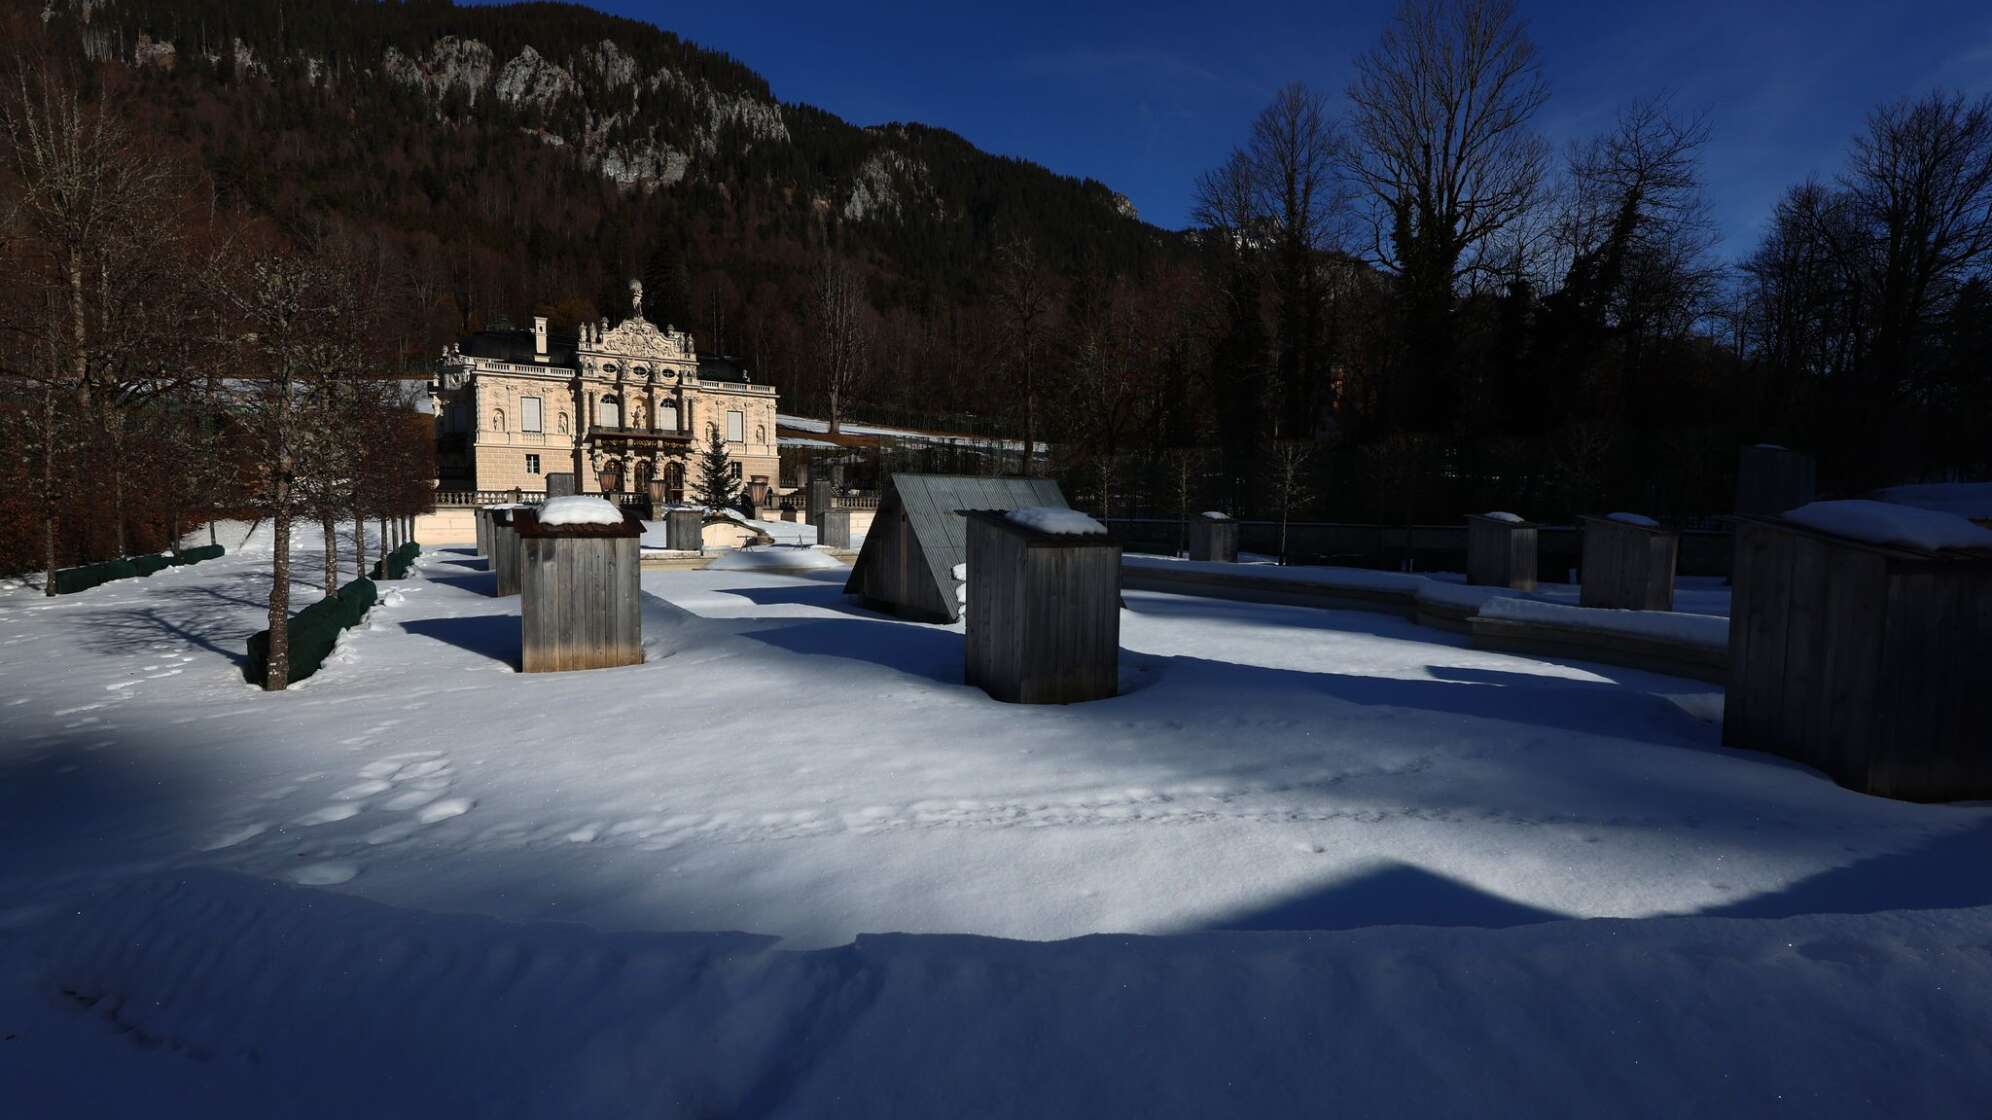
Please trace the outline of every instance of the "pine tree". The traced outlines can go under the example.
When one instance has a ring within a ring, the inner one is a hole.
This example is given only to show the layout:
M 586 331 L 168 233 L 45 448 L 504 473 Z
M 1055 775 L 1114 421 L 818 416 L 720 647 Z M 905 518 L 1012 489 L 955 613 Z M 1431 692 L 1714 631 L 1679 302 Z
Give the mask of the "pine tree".
M 695 491 L 696 500 L 715 511 L 731 508 L 737 503 L 741 490 L 741 482 L 735 475 L 724 437 L 717 426 L 711 426 L 708 444 L 699 455 L 699 476 Z

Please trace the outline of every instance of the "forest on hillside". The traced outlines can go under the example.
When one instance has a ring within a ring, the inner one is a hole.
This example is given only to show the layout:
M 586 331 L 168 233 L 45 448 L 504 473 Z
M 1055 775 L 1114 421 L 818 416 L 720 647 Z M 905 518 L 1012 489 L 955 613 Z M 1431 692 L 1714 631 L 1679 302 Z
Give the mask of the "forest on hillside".
M 294 254 L 363 281 L 374 305 L 340 360 L 424 376 L 440 348 L 466 332 L 546 314 L 560 327 L 620 311 L 627 278 L 643 278 L 651 312 L 780 387 L 787 411 L 1012 436 L 1041 446 L 1077 504 L 1114 516 L 1221 507 L 1236 514 L 1405 523 L 1500 507 L 1545 520 L 1609 508 L 1694 519 L 1727 510 L 1739 446 L 1772 441 L 1818 454 L 1824 491 L 1842 495 L 1905 480 L 1985 476 L 1992 387 L 1992 102 L 1941 89 L 1875 107 L 1832 177 L 1793 182 L 1756 246 L 1718 245 L 1703 191 L 1702 153 L 1719 112 L 1631 89 L 1607 129 L 1557 151 L 1535 127 L 1552 98 L 1524 14 L 1511 0 L 1406 0 L 1345 91 L 1286 86 L 1240 133 L 1237 151 L 1195 183 L 1196 228 L 1172 233 L 1141 223 L 1108 186 L 985 153 L 947 131 L 910 123 L 861 128 L 807 105 L 784 103 L 748 65 L 655 28 L 565 4 L 459 8 L 443 0 L 270 5 L 239 0 L 0 0 L 9 57 L 0 363 L 7 377 L 15 503 L 39 468 L 32 419 L 53 393 L 97 482 L 147 402 L 214 371 L 190 324 L 224 335 L 212 277 L 260 253 Z M 26 200 L 24 111 L 55 88 L 154 173 L 145 235 L 35 227 Z M 121 326 L 93 334 L 48 326 L 74 305 Z

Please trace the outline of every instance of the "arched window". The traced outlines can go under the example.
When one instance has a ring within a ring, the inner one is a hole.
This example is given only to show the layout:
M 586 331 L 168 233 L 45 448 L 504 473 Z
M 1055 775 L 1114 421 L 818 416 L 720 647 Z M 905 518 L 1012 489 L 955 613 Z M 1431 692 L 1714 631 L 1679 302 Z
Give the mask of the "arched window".
M 622 426 L 620 400 L 615 394 L 602 397 L 598 405 L 597 416 L 599 426 L 607 428 L 617 428 Z

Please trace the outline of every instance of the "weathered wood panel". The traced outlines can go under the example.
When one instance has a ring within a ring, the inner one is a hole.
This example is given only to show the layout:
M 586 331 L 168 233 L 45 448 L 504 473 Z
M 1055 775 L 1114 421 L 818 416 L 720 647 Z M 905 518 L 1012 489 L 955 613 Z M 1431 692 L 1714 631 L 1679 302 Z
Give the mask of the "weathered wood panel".
M 695 509 L 668 509 L 665 513 L 667 547 L 674 550 L 695 552 L 702 551 L 704 515 L 702 511 Z
M 520 594 L 521 585 L 519 540 L 512 520 L 518 511 L 502 509 L 492 511 L 489 539 L 491 549 L 490 566 L 495 575 L 495 594 L 500 597 Z
M 964 653 L 965 679 L 1001 701 L 1032 704 L 1064 704 L 1104 698 L 1118 693 L 1120 546 L 1110 537 L 1058 537 L 1018 527 L 995 513 L 966 518 L 970 580 Z
M 1742 448 L 1739 458 L 1734 512 L 1740 515 L 1775 516 L 1811 502 L 1816 492 L 1816 465 L 1811 456 L 1784 448 L 1760 445 Z
M 1913 801 L 1992 798 L 1992 663 L 1985 655 L 1992 638 L 1992 556 L 1931 555 L 1851 541 L 1760 517 L 1739 523 L 1724 740 L 1728 745 L 1768 750 L 1817 767 L 1850 788 Z
M 1468 583 L 1476 585 L 1504 587 L 1532 592 L 1536 588 L 1538 534 L 1534 525 L 1471 515 L 1468 520 Z
M 1669 529 L 1643 526 L 1602 518 L 1582 518 L 1583 531 L 1580 604 L 1587 607 L 1664 611 L 1673 609 L 1675 572 L 1678 556 L 1678 532 Z
M 521 597 L 522 669 L 526 672 L 552 672 L 614 667 L 642 662 L 638 540 L 635 536 L 605 537 L 528 536 L 521 539 Z
M 1188 538 L 1189 559 L 1196 561 L 1235 563 L 1238 557 L 1239 527 L 1237 521 L 1199 516 L 1190 520 Z
M 823 513 L 819 529 L 819 544 L 838 549 L 849 549 L 851 545 L 851 511 L 844 509 L 833 509 Z

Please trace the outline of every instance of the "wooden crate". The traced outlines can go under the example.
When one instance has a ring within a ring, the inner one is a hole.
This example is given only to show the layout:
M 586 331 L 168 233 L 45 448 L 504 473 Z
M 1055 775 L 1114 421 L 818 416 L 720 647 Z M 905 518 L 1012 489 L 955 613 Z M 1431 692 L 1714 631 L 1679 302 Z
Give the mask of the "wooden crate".
M 490 550 L 489 564 L 496 578 L 495 595 L 502 597 L 520 594 L 520 576 L 517 535 L 514 526 L 519 515 L 532 512 L 529 508 L 514 507 L 490 510 L 489 546 Z
M 1109 535 L 1078 536 L 1043 533 L 1010 521 L 1002 512 L 962 511 L 967 519 L 967 569 L 969 576 L 964 678 L 1000 701 L 1033 704 L 1064 704 L 1112 697 L 1118 693 L 1120 574 L 1121 545 Z
M 703 548 L 703 528 L 705 513 L 698 509 L 670 509 L 665 512 L 667 548 L 674 550 L 692 552 L 701 552 Z
M 1237 522 L 1228 517 L 1205 513 L 1191 519 L 1188 528 L 1188 558 L 1194 561 L 1236 563 L 1238 555 L 1239 527 Z
M 543 526 L 530 510 L 514 514 L 521 588 L 522 670 L 529 673 L 606 668 L 640 663 L 643 659 L 639 578 L 641 521 L 627 515 L 622 524 Z
M 831 509 L 821 513 L 818 525 L 819 534 L 818 543 L 833 548 L 848 550 L 851 546 L 851 511 L 847 509 Z
M 1535 591 L 1537 580 L 1538 533 L 1535 524 L 1469 514 L 1467 541 L 1468 560 L 1467 569 L 1469 584 Z
M 1776 516 L 1809 503 L 1814 500 L 1816 487 L 1816 467 L 1812 456 L 1771 445 L 1757 445 L 1740 449 L 1734 512 L 1740 515 Z
M 1992 565 L 1992 554 L 1931 553 L 1849 540 L 1770 517 L 1738 520 L 1723 737 L 1725 744 L 1769 751 L 1816 767 L 1849 788 L 1899 799 L 1933 801 L 1992 798 Z
M 1679 546 L 1679 531 L 1661 527 L 1651 527 L 1599 517 L 1583 517 L 1580 604 L 1586 607 L 1664 611 L 1673 610 L 1675 577 Z

